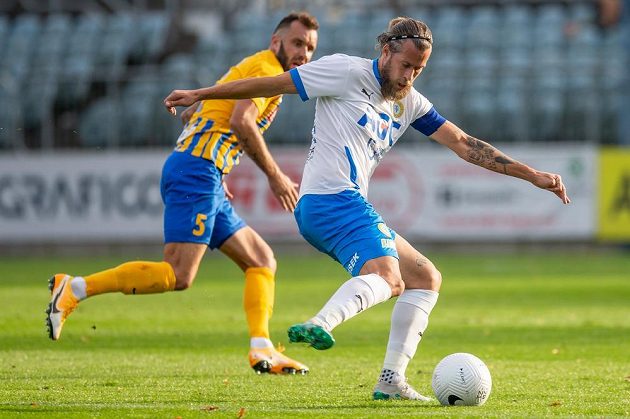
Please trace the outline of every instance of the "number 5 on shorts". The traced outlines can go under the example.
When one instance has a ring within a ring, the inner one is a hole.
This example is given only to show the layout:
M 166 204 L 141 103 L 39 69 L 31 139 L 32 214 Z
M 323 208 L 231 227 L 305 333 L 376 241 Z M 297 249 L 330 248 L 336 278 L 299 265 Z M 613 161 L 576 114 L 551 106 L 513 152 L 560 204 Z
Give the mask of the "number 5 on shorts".
M 205 230 L 205 226 L 204 222 L 208 219 L 207 215 L 200 213 L 196 215 L 196 220 L 195 222 L 196 226 L 192 231 L 193 235 L 197 236 L 201 236 L 204 234 Z

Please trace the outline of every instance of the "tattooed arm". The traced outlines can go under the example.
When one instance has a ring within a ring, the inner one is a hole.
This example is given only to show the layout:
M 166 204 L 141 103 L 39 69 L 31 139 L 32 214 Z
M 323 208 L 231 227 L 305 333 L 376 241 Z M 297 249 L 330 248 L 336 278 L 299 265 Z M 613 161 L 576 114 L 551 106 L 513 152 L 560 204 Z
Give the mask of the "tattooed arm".
M 258 114 L 258 109 L 252 100 L 248 99 L 236 101 L 230 121 L 230 127 L 238 139 L 240 145 L 243 150 L 256 164 L 265 174 L 268 178 L 269 184 L 272 191 L 285 210 L 290 211 L 294 210 L 297 202 L 298 194 L 296 187 L 298 185 L 282 172 L 271 155 L 261 134 L 256 122 Z
M 538 187 L 553 192 L 566 204 L 570 202 L 560 175 L 536 170 L 509 157 L 491 145 L 467 134 L 453 123 L 446 121 L 431 137 L 439 143 L 448 147 L 464 160 L 492 171 L 526 180 Z

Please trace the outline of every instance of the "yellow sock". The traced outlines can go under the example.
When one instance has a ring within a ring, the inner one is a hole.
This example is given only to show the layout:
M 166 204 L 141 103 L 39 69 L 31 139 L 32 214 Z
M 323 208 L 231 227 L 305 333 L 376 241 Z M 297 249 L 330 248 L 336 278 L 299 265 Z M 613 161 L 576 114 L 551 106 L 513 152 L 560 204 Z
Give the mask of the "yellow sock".
M 263 337 L 269 339 L 269 323 L 273 310 L 275 287 L 274 273 L 269 268 L 263 267 L 248 268 L 245 272 L 244 306 L 250 333 L 250 337 Z
M 134 262 L 128 262 L 113 268 L 84 277 L 86 284 L 86 293 L 88 297 L 99 294 L 114 292 L 121 292 L 127 294 L 142 294 L 159 293 L 173 290 L 175 286 L 175 274 L 170 264 L 166 262 L 154 262 L 136 261 Z

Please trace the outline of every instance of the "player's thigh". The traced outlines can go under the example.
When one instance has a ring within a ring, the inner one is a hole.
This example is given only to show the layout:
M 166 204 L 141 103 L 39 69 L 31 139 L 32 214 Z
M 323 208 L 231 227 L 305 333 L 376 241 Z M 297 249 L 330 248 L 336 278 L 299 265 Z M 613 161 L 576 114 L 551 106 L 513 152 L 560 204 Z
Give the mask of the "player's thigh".
M 366 270 L 378 270 L 384 272 L 392 272 L 386 267 L 396 262 L 387 258 L 396 259 L 398 255 L 394 241 L 394 234 L 385 223 L 380 215 L 365 198 L 355 191 L 347 190 L 336 194 L 304 195 L 299 201 L 294 214 L 301 234 L 309 243 L 319 250 L 331 256 L 343 266 L 352 276 L 356 276 L 363 272 L 363 266 L 369 261 L 373 261 Z
M 197 273 L 199 266 L 207 248 L 207 244 L 193 243 L 171 242 L 164 245 L 164 261 L 168 262 L 172 267 L 175 274 L 176 280 L 175 289 L 182 290 L 191 286 Z
M 398 233 L 395 238 L 395 243 L 398 251 L 400 272 L 406 289 L 427 289 L 439 291 L 441 284 L 441 275 L 433 263 L 425 256 L 418 251 L 405 239 Z
M 276 263 L 272 249 L 257 232 L 248 226 L 244 226 L 237 231 L 226 240 L 223 243 L 218 249 L 235 262 L 243 271 L 252 267 L 266 267 L 275 272 L 276 268 Z

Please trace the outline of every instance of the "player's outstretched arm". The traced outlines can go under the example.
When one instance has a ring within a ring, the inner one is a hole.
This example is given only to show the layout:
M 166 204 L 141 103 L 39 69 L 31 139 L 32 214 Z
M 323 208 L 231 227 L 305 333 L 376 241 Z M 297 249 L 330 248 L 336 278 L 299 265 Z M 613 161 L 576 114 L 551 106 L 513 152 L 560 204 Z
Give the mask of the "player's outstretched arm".
M 176 106 L 190 106 L 198 101 L 212 99 L 246 99 L 262 97 L 272 97 L 284 94 L 295 94 L 297 91 L 289 73 L 287 72 L 277 76 L 253 78 L 236 80 L 231 82 L 219 84 L 209 87 L 192 90 L 173 90 L 164 100 L 164 104 L 167 110 L 174 115 L 176 115 Z
M 566 204 L 571 203 L 560 175 L 536 170 L 509 157 L 493 146 L 483 141 L 468 135 L 453 123 L 446 121 L 431 137 L 439 143 L 446 146 L 455 152 L 458 156 L 467 161 L 495 172 L 527 180 L 536 186 L 554 193 Z
M 230 121 L 230 126 L 232 130 L 237 137 L 242 148 L 245 152 L 267 176 L 271 190 L 282 206 L 287 211 L 294 211 L 297 203 L 298 195 L 297 184 L 290 179 L 279 167 L 272 156 L 257 125 L 256 120 L 258 116 L 258 109 L 252 100 L 238 100 L 234 107 Z

